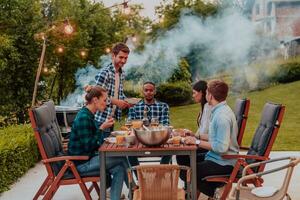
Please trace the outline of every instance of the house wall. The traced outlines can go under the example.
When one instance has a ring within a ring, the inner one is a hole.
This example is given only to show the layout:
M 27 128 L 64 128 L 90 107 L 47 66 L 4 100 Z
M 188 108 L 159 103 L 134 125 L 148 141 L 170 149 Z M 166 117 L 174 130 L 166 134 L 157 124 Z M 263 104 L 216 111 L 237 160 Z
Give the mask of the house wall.
M 276 7 L 276 35 L 280 38 L 291 37 L 295 37 L 300 36 L 300 0 L 299 3 L 288 3 L 290 4 L 284 3 L 279 3 Z

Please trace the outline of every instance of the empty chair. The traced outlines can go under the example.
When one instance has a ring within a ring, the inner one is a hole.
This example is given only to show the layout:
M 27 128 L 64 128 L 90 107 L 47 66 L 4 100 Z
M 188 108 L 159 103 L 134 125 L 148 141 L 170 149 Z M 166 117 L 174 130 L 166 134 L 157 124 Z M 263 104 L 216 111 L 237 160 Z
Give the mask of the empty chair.
M 294 167 L 300 162 L 300 158 L 290 157 L 286 157 L 282 158 L 278 158 L 251 164 L 245 167 L 243 171 L 243 176 L 239 180 L 236 187 L 232 190 L 229 196 L 229 200 L 281 200 L 286 197 L 290 200 L 290 198 L 287 192 L 288 188 L 292 175 Z M 273 173 L 287 169 L 285 177 L 282 182 L 282 184 L 280 188 L 269 187 L 267 186 L 257 188 L 255 187 L 244 184 L 250 180 L 260 178 L 265 175 Z M 267 170 L 263 172 L 255 173 L 246 176 L 246 171 L 251 168 L 255 168 L 269 163 L 274 164 L 272 163 L 282 161 L 284 160 L 289 160 L 289 163 L 285 165 Z
M 234 111 L 237 121 L 238 129 L 237 140 L 240 147 L 242 145 L 242 141 L 246 126 L 246 123 L 248 118 L 248 114 L 250 106 L 250 100 L 245 98 L 243 99 L 237 99 L 235 103 L 235 107 Z
M 138 176 L 139 188 L 133 191 L 133 199 L 136 200 L 181 200 L 185 199 L 185 192 L 183 189 L 179 189 L 178 186 L 179 174 L 180 170 L 187 170 L 187 185 L 188 183 L 187 191 L 190 196 L 190 168 L 185 166 L 169 165 L 162 164 L 160 165 L 143 165 L 132 168 L 137 171 Z M 129 170 L 129 182 L 132 183 L 132 175 Z M 132 190 L 130 190 L 130 195 L 132 195 Z
M 88 160 L 88 156 L 68 156 L 64 155 L 61 138 L 58 125 L 55 113 L 54 104 L 51 100 L 39 107 L 30 109 L 29 112 L 31 123 L 42 159 L 42 161 L 46 168 L 48 175 L 39 189 L 33 199 L 38 199 L 40 195 L 44 195 L 44 199 L 51 199 L 54 195 L 60 185 L 64 185 L 79 184 L 80 187 L 86 199 L 91 199 L 90 193 L 94 187 L 99 196 L 100 191 L 97 183 L 100 179 L 99 176 L 99 172 L 92 174 L 79 174 L 73 162 L 75 160 Z M 92 184 L 90 188 L 88 189 L 85 184 L 87 182 L 91 182 Z
M 251 145 L 246 155 L 224 155 L 223 158 L 226 159 L 237 159 L 235 166 L 231 174 L 205 177 L 204 180 L 208 181 L 225 183 L 224 191 L 221 195 L 221 199 L 225 200 L 231 189 L 233 183 L 238 181 L 241 176 L 241 170 L 249 164 L 270 159 L 269 158 L 269 155 L 276 138 L 284 115 L 285 107 L 280 104 L 266 103 L 263 109 L 261 119 L 253 137 Z M 264 172 L 264 165 L 260 165 L 260 166 L 254 169 L 248 169 L 247 172 L 248 174 L 260 172 Z M 258 178 L 247 181 L 256 186 L 260 186 L 263 181 L 261 178 Z

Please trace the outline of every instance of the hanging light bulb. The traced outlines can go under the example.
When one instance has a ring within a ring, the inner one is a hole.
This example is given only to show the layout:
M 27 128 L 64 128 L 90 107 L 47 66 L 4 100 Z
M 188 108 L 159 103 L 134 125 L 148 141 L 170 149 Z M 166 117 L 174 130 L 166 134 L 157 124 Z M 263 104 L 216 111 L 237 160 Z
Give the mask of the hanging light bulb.
M 106 48 L 105 51 L 106 53 L 110 53 L 111 49 L 110 51 L 110 48 Z
M 65 47 L 61 46 L 57 48 L 57 52 L 61 54 L 64 52 L 64 48 Z
M 137 42 L 137 37 L 135 36 L 132 37 L 132 42 L 135 42 L 133 43 Z
M 80 50 L 80 55 L 83 59 L 84 58 L 87 56 L 87 51 L 83 49 L 84 50 Z
M 74 29 L 71 24 L 70 24 L 68 19 L 66 20 L 65 21 L 64 30 L 63 30 L 65 34 L 69 35 L 73 33 L 74 31 Z
M 43 70 L 44 73 L 48 73 L 48 68 L 46 67 L 44 67 Z
M 122 3 L 123 7 L 123 12 L 125 15 L 129 15 L 131 11 L 129 6 L 128 5 L 128 1 L 123 0 L 125 1 Z

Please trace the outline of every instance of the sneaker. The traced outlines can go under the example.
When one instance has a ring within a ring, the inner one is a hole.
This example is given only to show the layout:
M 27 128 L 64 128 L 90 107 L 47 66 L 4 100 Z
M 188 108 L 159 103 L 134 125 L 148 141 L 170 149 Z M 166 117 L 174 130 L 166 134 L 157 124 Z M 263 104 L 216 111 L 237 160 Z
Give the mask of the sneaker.
M 219 200 L 221 198 L 221 194 L 222 195 L 225 188 L 225 186 L 220 187 L 216 188 L 213 198 L 213 200 Z

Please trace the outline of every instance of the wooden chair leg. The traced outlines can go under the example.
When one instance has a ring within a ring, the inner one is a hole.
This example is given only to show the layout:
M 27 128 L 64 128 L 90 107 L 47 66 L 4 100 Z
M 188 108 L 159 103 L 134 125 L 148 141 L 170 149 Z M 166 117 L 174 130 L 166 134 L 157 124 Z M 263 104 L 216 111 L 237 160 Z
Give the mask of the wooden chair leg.
M 227 183 L 225 186 L 225 187 L 220 199 L 222 200 L 226 200 L 227 196 L 228 196 L 230 191 L 231 191 L 232 185 L 232 183 Z
M 98 182 L 93 182 L 94 187 L 99 197 L 100 197 L 100 189 L 97 183 Z
M 77 170 L 73 164 L 68 163 L 69 166 L 75 177 L 75 178 L 77 181 L 84 195 L 86 200 L 92 200 L 91 196 L 90 195 L 89 191 L 86 186 L 84 182 L 82 180 Z
M 46 190 L 49 188 L 50 184 L 50 182 L 52 182 L 51 178 L 48 176 L 47 176 L 43 183 L 40 187 L 36 194 L 35 195 L 33 199 L 33 200 L 37 200 L 39 196 L 45 194 Z

